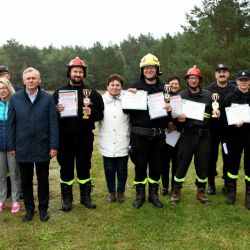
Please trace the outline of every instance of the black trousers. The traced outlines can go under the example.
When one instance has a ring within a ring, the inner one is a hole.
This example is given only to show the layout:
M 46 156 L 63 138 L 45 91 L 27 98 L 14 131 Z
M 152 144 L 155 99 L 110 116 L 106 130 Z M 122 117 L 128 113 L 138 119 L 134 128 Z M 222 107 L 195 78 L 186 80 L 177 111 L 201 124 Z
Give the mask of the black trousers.
M 76 164 L 77 176 L 79 180 L 85 180 L 90 178 L 91 160 L 92 153 L 93 149 L 93 144 L 94 136 L 92 131 L 88 131 L 83 134 L 74 134 L 66 133 L 58 135 L 60 139 L 59 142 L 59 148 L 57 158 L 58 162 L 60 166 L 60 176 L 62 181 L 67 182 L 74 180 L 74 167 Z
M 225 128 L 220 127 L 216 127 L 211 130 L 211 150 L 208 168 L 208 179 L 209 183 L 214 183 L 215 178 L 218 174 L 216 168 L 217 170 L 217 165 L 219 150 L 219 146 L 226 142 L 226 137 L 227 137 L 225 133 Z M 225 179 L 227 174 L 227 170 L 229 162 L 229 156 L 225 154 L 223 148 L 222 149 L 223 169 L 222 178 Z
M 176 172 L 177 166 L 177 161 L 178 143 L 175 147 L 169 146 L 171 145 L 166 144 L 164 148 L 163 157 L 163 162 L 161 178 L 162 180 L 162 184 L 163 188 L 167 188 L 168 190 L 169 185 L 170 173 L 171 171 L 171 189 L 173 186 L 174 180 L 174 176 Z
M 49 199 L 49 161 L 45 161 L 47 162 L 24 162 L 26 163 L 19 162 L 19 166 L 20 170 L 22 187 L 23 193 L 23 197 L 25 208 L 26 210 L 30 211 L 34 211 L 35 207 L 33 191 L 33 184 L 34 168 L 34 164 L 36 170 L 38 189 L 37 187 L 39 205 L 38 206 L 39 211 L 45 211 L 48 209 Z
M 231 133 L 229 137 L 228 138 L 228 146 L 229 158 L 228 173 L 229 173 L 237 178 L 231 178 L 227 175 L 227 181 L 230 182 L 236 182 L 237 180 L 238 172 L 240 167 L 241 157 L 241 156 L 244 150 L 244 161 L 243 159 L 244 169 L 245 174 L 248 178 L 244 180 L 249 187 L 250 183 L 250 132 L 244 129 L 244 130 L 240 129 L 240 127 L 236 133 Z
M 179 144 L 177 158 L 177 170 L 176 170 L 174 186 L 181 187 L 193 157 L 194 155 L 194 164 L 196 172 L 197 177 L 195 183 L 198 188 L 206 186 L 207 175 L 208 169 L 208 161 L 210 156 L 211 136 L 209 135 L 205 135 L 201 136 L 199 135 L 182 133 L 179 140 Z M 177 177 L 178 181 L 175 181 Z
M 165 144 L 165 137 L 160 137 L 146 136 L 133 134 L 131 137 L 130 147 L 131 145 L 130 157 L 135 166 L 135 177 L 134 182 L 142 182 L 148 177 L 154 181 L 158 181 L 160 180 L 162 165 L 162 156 Z

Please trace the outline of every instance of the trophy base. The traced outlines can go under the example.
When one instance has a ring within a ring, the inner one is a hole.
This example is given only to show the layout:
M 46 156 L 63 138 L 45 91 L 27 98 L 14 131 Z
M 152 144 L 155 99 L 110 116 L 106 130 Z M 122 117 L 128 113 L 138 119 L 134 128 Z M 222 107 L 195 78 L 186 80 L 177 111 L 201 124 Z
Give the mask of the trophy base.
M 81 118 L 85 119 L 89 119 L 89 116 L 85 115 Z
M 217 115 L 212 115 L 212 118 L 219 118 L 219 116 Z

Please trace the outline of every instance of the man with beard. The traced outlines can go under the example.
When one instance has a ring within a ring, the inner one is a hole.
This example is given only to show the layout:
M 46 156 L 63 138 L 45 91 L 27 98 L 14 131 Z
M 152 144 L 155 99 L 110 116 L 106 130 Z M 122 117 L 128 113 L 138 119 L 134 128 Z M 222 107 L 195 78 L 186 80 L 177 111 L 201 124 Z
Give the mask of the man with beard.
M 205 190 L 207 179 L 208 162 L 210 154 L 210 145 L 211 141 L 209 127 L 209 122 L 212 110 L 211 103 L 212 101 L 210 92 L 201 88 L 200 84 L 202 80 L 202 75 L 200 70 L 195 66 L 188 70 L 185 79 L 187 82 L 188 88 L 180 93 L 183 100 L 193 101 L 201 104 L 205 104 L 205 108 L 203 118 L 203 120 L 199 120 L 186 117 L 184 113 L 178 116 L 178 120 L 182 125 L 181 135 L 178 142 L 179 146 L 177 156 L 177 169 L 174 177 L 173 194 L 171 200 L 171 204 L 175 204 L 180 201 L 181 195 L 181 190 L 187 172 L 194 155 L 194 162 L 196 173 L 195 185 L 197 186 L 197 200 L 204 204 L 208 204 L 209 201 L 205 195 Z M 213 113 L 219 114 L 219 111 Z
M 222 177 L 224 180 L 223 192 L 227 192 L 227 187 L 225 179 L 226 179 L 228 162 L 228 158 L 226 146 L 227 130 L 227 123 L 226 118 L 223 112 L 221 116 L 211 120 L 211 151 L 208 168 L 208 186 L 207 193 L 210 195 L 214 195 L 216 192 L 215 180 L 215 176 L 217 176 L 217 170 L 216 172 L 218 156 L 219 149 L 220 143 L 222 146 L 222 151 L 221 149 L 223 161 L 223 173 Z M 228 82 L 230 74 L 228 66 L 224 64 L 216 64 L 215 75 L 216 81 L 205 87 L 211 94 L 218 94 L 219 99 L 217 100 L 220 106 L 222 105 L 224 101 L 226 96 L 234 91 L 235 87 Z
M 95 90 L 83 82 L 83 80 L 86 76 L 86 71 L 87 67 L 85 62 L 78 57 L 71 60 L 68 65 L 67 75 L 70 79 L 68 83 L 55 91 L 54 96 L 59 119 L 59 147 L 57 160 L 60 166 L 60 178 L 62 201 L 62 211 L 70 211 L 72 207 L 73 196 L 72 187 L 75 180 L 74 175 L 74 166 L 76 162 L 77 180 L 80 187 L 80 201 L 85 207 L 92 209 L 97 207 L 92 201 L 90 194 L 91 194 L 92 187 L 90 174 L 91 164 L 91 159 L 93 148 L 95 122 L 101 120 L 103 117 L 104 104 L 101 95 Z M 60 104 L 59 95 L 61 91 L 74 90 L 77 92 L 77 115 L 65 117 L 60 115 L 64 108 L 63 104 Z M 90 101 L 89 106 L 85 107 L 83 101 L 84 96 L 83 91 L 85 89 L 90 93 L 89 97 Z M 87 118 L 89 119 L 83 119 L 83 117 Z

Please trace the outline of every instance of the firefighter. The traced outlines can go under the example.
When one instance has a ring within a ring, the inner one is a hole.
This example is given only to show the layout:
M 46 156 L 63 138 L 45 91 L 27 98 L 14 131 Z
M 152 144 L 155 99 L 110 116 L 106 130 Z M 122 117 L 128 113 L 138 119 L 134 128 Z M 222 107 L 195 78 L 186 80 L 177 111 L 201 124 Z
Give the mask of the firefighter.
M 226 116 L 222 115 L 216 119 L 211 119 L 211 153 L 208 168 L 208 184 L 207 193 L 210 195 L 214 195 L 216 192 L 215 180 L 215 176 L 217 176 L 217 170 L 216 172 L 219 149 L 220 144 L 225 146 L 227 136 L 226 132 L 227 125 Z M 211 94 L 218 94 L 219 99 L 218 100 L 219 105 L 222 105 L 226 96 L 234 91 L 235 87 L 228 82 L 228 79 L 230 75 L 229 69 L 227 65 L 223 64 L 217 64 L 215 70 L 215 75 L 216 81 L 205 87 Z M 223 173 L 222 177 L 224 180 L 223 192 L 227 192 L 226 178 L 227 170 L 226 170 L 228 163 L 228 155 L 224 151 L 222 147 L 221 153 L 222 151 L 223 167 Z
M 130 114 L 131 132 L 130 136 L 130 157 L 135 166 L 135 175 L 134 182 L 136 189 L 136 198 L 133 204 L 134 208 L 140 208 L 143 204 L 145 200 L 145 192 L 146 184 L 149 183 L 149 194 L 148 201 L 158 208 L 162 208 L 163 204 L 159 199 L 158 193 L 159 187 L 162 164 L 162 156 L 165 144 L 165 129 L 167 126 L 167 117 L 156 118 L 151 120 L 149 114 L 149 110 L 126 110 L 126 112 Z M 160 81 L 159 77 L 161 73 L 160 70 L 160 63 L 157 57 L 151 54 L 146 54 L 141 60 L 140 65 L 140 79 L 132 84 L 129 91 L 134 92 L 137 90 L 143 90 L 148 92 L 148 94 L 163 92 L 164 88 L 164 84 Z
M 228 190 L 228 197 L 226 203 L 230 205 L 235 203 L 236 195 L 236 189 L 239 169 L 241 160 L 241 156 L 244 149 L 244 160 L 245 182 L 246 189 L 245 194 L 245 205 L 247 209 L 250 209 L 250 153 L 250 126 L 249 122 L 242 121 L 236 124 L 228 126 L 229 131 L 228 136 L 227 145 L 229 156 L 229 160 L 227 176 Z M 250 72 L 246 70 L 242 70 L 238 72 L 236 81 L 238 88 L 230 95 L 225 99 L 225 107 L 237 104 L 246 104 L 250 105 L 250 94 L 249 90 L 250 82 Z
M 199 120 L 187 118 L 183 113 L 178 116 L 178 121 L 182 124 L 181 134 L 179 141 L 177 159 L 177 169 L 174 177 L 173 194 L 171 198 L 171 204 L 175 204 L 180 201 L 181 195 L 181 190 L 187 171 L 194 155 L 194 162 L 196 173 L 197 174 L 195 183 L 197 187 L 197 198 L 201 203 L 208 204 L 209 201 L 205 195 L 205 190 L 207 179 L 208 162 L 210 154 L 210 147 L 211 141 L 209 127 L 209 122 L 212 110 L 211 103 L 211 95 L 209 91 L 202 89 L 200 85 L 202 81 L 202 72 L 195 66 L 188 70 L 185 79 L 187 82 L 188 88 L 180 93 L 182 99 L 184 99 L 205 104 L 204 120 Z
M 91 157 L 93 149 L 93 144 L 94 136 L 93 131 L 95 128 L 95 122 L 101 120 L 103 117 L 104 104 L 101 95 L 95 90 L 83 82 L 83 80 L 86 76 L 86 71 L 87 67 L 85 62 L 78 57 L 72 59 L 67 66 L 67 75 L 69 78 L 69 82 L 55 91 L 54 97 L 59 117 L 59 147 L 57 159 L 60 166 L 60 178 L 62 201 L 62 211 L 70 211 L 72 207 L 73 196 L 72 191 L 72 186 L 75 181 L 74 174 L 74 166 L 76 163 L 77 181 L 80 187 L 80 201 L 85 207 L 92 209 L 97 207 L 92 201 L 90 194 L 91 194 L 92 186 L 90 174 L 91 164 Z M 69 90 L 76 90 L 77 92 L 78 111 L 76 116 L 60 117 L 60 112 L 64 110 L 64 106 L 59 103 L 59 95 L 60 91 L 66 91 Z M 90 106 L 84 107 L 83 102 L 83 89 L 90 89 L 91 91 L 89 98 L 91 102 Z M 90 119 L 82 119 L 84 115 Z

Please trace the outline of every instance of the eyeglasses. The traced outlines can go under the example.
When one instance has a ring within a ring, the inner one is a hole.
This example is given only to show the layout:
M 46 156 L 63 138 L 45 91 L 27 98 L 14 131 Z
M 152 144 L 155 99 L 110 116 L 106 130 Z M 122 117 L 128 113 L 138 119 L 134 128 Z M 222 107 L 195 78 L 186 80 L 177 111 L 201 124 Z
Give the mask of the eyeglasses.
M 196 81 L 200 79 L 197 77 L 189 77 L 186 79 L 191 80 L 195 80 Z
M 7 89 L 7 87 L 2 87 L 1 89 L 0 87 L 0 91 L 3 91 Z
M 10 73 L 7 72 L 0 72 L 0 75 L 6 75 Z

